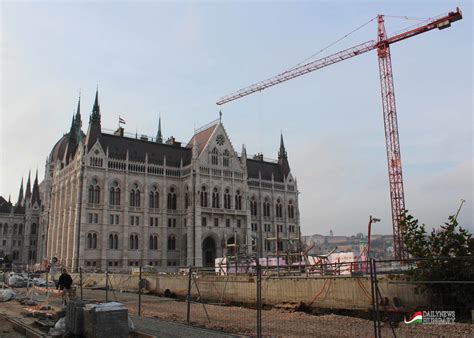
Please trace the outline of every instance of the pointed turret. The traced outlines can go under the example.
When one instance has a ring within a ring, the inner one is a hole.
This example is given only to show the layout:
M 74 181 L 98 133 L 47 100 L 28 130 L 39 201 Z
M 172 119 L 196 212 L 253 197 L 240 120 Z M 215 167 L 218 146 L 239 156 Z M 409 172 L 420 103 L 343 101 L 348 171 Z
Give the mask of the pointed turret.
M 30 202 L 31 196 L 31 172 L 29 172 L 28 178 L 25 191 L 25 201 L 24 205 L 26 206 Z
M 247 157 L 246 148 L 244 144 L 242 144 L 241 160 L 242 163 L 245 164 L 247 160 Z
M 38 170 L 36 170 L 35 180 L 33 186 L 31 201 L 32 206 L 33 205 L 37 202 L 39 206 L 40 204 L 40 196 L 38 180 Z
M 87 134 L 85 143 L 87 147 L 88 152 L 94 144 L 95 144 L 97 140 L 101 141 L 101 119 L 99 102 L 98 95 L 98 88 L 95 96 L 95 100 L 89 122 L 89 126 Z
M 99 124 L 99 126 L 101 121 L 100 108 L 98 96 L 98 89 L 97 87 L 94 104 L 90 120 L 91 123 L 94 122 Z
M 278 159 L 283 159 L 283 158 L 287 159 L 287 153 L 284 144 L 283 135 L 281 132 L 280 147 L 278 155 Z
M 18 200 L 16 204 L 17 207 L 22 206 L 23 202 L 23 176 L 21 182 L 21 183 L 19 191 Z
M 156 142 L 161 144 L 162 142 L 163 144 L 163 139 L 161 127 L 161 115 L 159 118 L 159 122 L 157 135 L 156 138 Z
M 80 102 L 81 98 L 79 94 L 77 109 L 76 108 L 75 123 L 77 140 L 77 144 L 79 144 L 82 138 L 82 122 L 80 110 Z
M 68 142 L 66 152 L 65 152 L 63 160 L 68 164 L 70 160 L 74 155 L 76 151 L 78 143 L 77 126 L 76 118 L 75 118 L 73 113 L 72 121 L 70 129 L 68 136 Z
M 290 173 L 290 169 L 287 154 L 284 143 L 283 139 L 283 135 L 281 132 L 280 147 L 278 154 L 278 163 L 280 167 L 282 173 L 285 179 L 288 175 Z
M 72 144 L 75 145 L 77 144 L 77 128 L 76 121 L 74 116 L 73 114 L 72 121 L 68 137 L 69 143 L 70 146 Z

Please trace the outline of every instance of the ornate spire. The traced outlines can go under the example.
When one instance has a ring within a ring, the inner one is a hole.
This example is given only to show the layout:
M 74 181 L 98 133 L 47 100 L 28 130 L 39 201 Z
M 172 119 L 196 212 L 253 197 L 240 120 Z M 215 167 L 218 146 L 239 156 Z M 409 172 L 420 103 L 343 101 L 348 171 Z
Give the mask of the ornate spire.
M 163 139 L 161 127 L 161 115 L 159 118 L 159 123 L 158 130 L 156 138 L 156 142 L 159 143 L 163 143 Z
M 38 168 L 36 171 L 35 180 L 33 186 L 31 202 L 33 205 L 36 201 L 38 204 L 38 206 L 41 202 L 40 201 L 40 196 L 38 180 Z
M 29 171 L 28 179 L 27 181 L 25 193 L 25 205 L 27 205 L 27 202 L 30 202 L 31 196 L 31 171 Z
M 77 139 L 77 123 L 75 118 L 73 114 L 73 116 L 68 138 L 69 140 L 69 144 L 72 145 L 76 145 Z
M 23 203 L 23 176 L 21 182 L 21 183 L 19 191 L 18 200 L 16 204 L 16 206 L 21 206 Z
M 283 136 L 283 135 L 281 131 L 280 148 L 278 155 L 278 159 L 285 158 L 286 160 L 287 156 L 287 153 L 284 145 Z
M 90 115 L 89 127 L 86 138 L 85 143 L 86 147 L 88 152 L 94 144 L 99 140 L 99 143 L 102 139 L 101 124 L 101 118 L 99 102 L 98 95 L 98 87 L 96 91 L 94 106 L 93 107 L 91 117 Z M 81 132 L 78 133 L 82 138 Z
M 278 153 L 278 163 L 280 167 L 282 173 L 285 179 L 289 175 L 290 171 L 290 169 L 287 154 L 284 143 L 283 139 L 283 135 L 281 132 L 280 145 L 280 149 Z
M 81 97 L 79 93 L 78 103 L 76 111 L 75 120 L 76 133 L 77 139 L 77 143 L 79 144 L 82 138 L 82 134 L 81 130 L 82 124 L 80 109 L 80 103 Z
M 92 112 L 90 119 L 90 123 L 93 123 L 100 124 L 101 121 L 100 108 L 98 96 L 98 89 L 97 87 L 94 104 Z

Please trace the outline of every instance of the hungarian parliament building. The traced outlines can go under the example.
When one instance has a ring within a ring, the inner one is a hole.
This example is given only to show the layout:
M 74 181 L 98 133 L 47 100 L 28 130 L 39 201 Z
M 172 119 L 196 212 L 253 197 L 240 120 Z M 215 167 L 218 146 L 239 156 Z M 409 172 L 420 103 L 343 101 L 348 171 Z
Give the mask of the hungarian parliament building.
M 99 98 L 97 91 L 86 135 L 82 130 L 80 99 L 69 131 L 58 140 L 46 160 L 44 179 L 40 183 L 37 176 L 32 186 L 29 177 L 24 191 L 22 180 L 18 200 L 14 203 L 0 196 L 0 257 L 21 264 L 33 264 L 56 258 L 64 266 L 73 271 L 81 267 L 100 269 L 123 269 L 131 266 L 150 265 L 159 267 L 198 266 L 214 266 L 216 258 L 233 254 L 237 249 L 240 253 L 263 257 L 298 249 L 300 241 L 300 223 L 297 182 L 291 173 L 286 149 L 281 134 L 277 160 L 265 160 L 262 154 L 248 157 L 244 145 L 238 155 L 220 119 L 198 129 L 186 144 L 179 142 L 173 137 L 163 140 L 160 119 L 156 137 L 126 135 L 122 126 L 114 132 L 102 131 Z

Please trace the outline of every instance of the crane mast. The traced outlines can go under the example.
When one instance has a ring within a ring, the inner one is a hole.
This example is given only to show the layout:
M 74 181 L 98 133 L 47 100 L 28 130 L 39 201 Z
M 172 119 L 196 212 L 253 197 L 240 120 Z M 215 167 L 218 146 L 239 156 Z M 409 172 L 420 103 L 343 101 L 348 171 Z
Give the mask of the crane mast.
M 292 79 L 345 60 L 365 53 L 372 50 L 377 50 L 381 88 L 382 104 L 386 144 L 386 152 L 388 165 L 389 185 L 390 191 L 395 258 L 400 259 L 406 258 L 401 232 L 402 212 L 405 208 L 402 168 L 396 106 L 395 101 L 394 86 L 390 47 L 392 43 L 398 42 L 437 28 L 441 30 L 450 27 L 451 23 L 462 19 L 462 13 L 458 7 L 456 11 L 431 19 L 428 23 L 424 23 L 387 38 L 383 15 L 377 15 L 378 27 L 377 41 L 371 40 L 317 60 L 288 70 L 275 76 L 239 90 L 238 91 L 222 97 L 215 104 L 221 105 Z
M 396 259 L 404 259 L 406 255 L 401 236 L 401 215 L 405 207 L 403 181 L 399 138 L 397 117 L 395 100 L 394 85 L 390 50 L 390 46 L 386 41 L 386 33 L 383 15 L 378 15 L 378 45 L 377 49 L 381 90 L 386 146 L 387 161 L 388 165 L 389 186 L 391 201 L 394 251 Z

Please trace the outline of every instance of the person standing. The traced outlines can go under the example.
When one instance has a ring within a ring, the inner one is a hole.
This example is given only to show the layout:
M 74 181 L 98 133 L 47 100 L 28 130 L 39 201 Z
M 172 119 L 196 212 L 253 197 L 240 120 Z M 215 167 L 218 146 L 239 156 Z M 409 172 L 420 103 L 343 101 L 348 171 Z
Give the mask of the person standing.
M 57 289 L 62 290 L 62 303 L 66 305 L 69 300 L 69 299 L 71 288 L 73 282 L 72 277 L 68 274 L 66 269 L 64 268 L 63 268 L 57 284 Z

